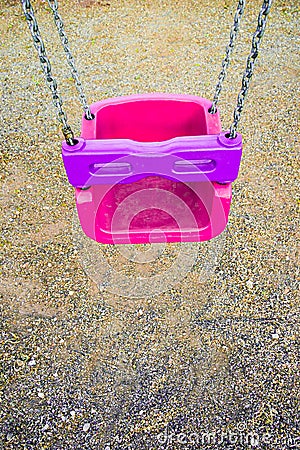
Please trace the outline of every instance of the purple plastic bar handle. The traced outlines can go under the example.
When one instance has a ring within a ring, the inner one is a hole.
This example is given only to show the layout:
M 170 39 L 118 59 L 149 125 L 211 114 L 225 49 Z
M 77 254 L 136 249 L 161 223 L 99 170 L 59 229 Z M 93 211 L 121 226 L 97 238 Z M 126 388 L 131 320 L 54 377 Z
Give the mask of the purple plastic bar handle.
M 103 184 L 129 183 L 140 179 L 147 175 L 163 175 L 171 179 L 182 182 L 214 181 L 221 183 L 228 183 L 237 179 L 242 151 L 242 137 L 239 133 L 234 140 L 226 137 L 227 132 L 217 135 L 187 136 L 174 138 L 167 141 L 157 142 L 139 142 L 127 139 L 86 139 L 78 138 L 78 143 L 74 146 L 70 146 L 64 141 L 62 145 L 62 155 L 69 182 L 76 187 L 80 187 Z

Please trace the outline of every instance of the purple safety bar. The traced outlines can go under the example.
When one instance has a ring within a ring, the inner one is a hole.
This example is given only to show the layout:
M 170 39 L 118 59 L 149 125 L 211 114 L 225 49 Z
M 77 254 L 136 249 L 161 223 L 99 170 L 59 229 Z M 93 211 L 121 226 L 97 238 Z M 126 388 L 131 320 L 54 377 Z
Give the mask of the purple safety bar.
M 237 178 L 242 152 L 242 137 L 238 133 L 235 139 L 226 138 L 227 132 L 216 135 L 191 136 L 177 137 L 163 142 L 139 142 L 127 139 L 86 139 L 78 138 L 75 147 L 63 142 L 62 147 L 62 155 L 69 182 L 76 187 L 81 187 L 102 184 L 112 184 L 137 181 L 147 175 L 162 175 L 168 178 L 183 182 L 213 181 L 221 183 L 233 182 Z

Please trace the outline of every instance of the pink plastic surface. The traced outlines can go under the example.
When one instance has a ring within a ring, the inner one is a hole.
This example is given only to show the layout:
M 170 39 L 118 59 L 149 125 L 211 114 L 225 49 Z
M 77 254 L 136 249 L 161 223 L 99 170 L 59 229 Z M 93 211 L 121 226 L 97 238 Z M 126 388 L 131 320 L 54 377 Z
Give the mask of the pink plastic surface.
M 151 142 L 164 141 L 181 136 L 192 136 L 214 134 L 220 133 L 221 129 L 219 113 L 213 115 L 208 112 L 211 105 L 209 100 L 195 96 L 187 95 L 163 94 L 144 94 L 112 98 L 91 104 L 91 111 L 95 116 L 95 121 L 82 120 L 81 137 L 85 139 L 129 139 L 140 142 Z
M 109 244 L 121 244 L 128 243 L 137 244 L 153 242 L 195 242 L 208 240 L 220 234 L 226 226 L 231 202 L 231 184 L 224 185 L 208 182 L 184 184 L 159 177 L 148 177 L 133 183 L 112 186 L 102 185 L 96 185 L 87 190 L 76 189 L 76 203 L 81 225 L 86 235 L 98 242 Z
M 124 145 L 125 140 L 130 143 L 130 150 L 138 143 L 145 143 L 140 153 L 143 163 L 135 180 L 122 174 L 122 182 L 105 184 L 105 176 L 100 184 L 92 184 L 88 190 L 76 189 L 76 203 L 80 221 L 86 235 L 99 242 L 108 244 L 162 242 L 186 242 L 209 240 L 222 232 L 227 224 L 231 200 L 231 183 L 219 184 L 217 179 L 209 179 L 198 165 L 194 166 L 200 177 L 195 176 L 195 172 L 182 181 L 174 175 L 170 176 L 160 169 L 162 145 L 170 146 L 172 142 L 186 143 L 189 137 L 194 142 L 202 140 L 204 135 L 218 135 L 221 131 L 219 114 L 209 114 L 208 110 L 211 104 L 208 100 L 193 96 L 160 94 L 147 94 L 143 95 L 109 99 L 92 105 L 91 110 L 95 117 L 91 122 L 83 118 L 81 138 L 85 140 L 102 140 L 105 149 Z M 152 159 L 150 174 L 145 155 Z M 183 170 L 185 162 L 179 165 L 179 172 Z M 149 151 L 149 146 L 156 149 L 156 153 Z M 188 146 L 184 149 L 187 155 L 190 150 Z M 122 171 L 125 166 L 119 163 L 119 167 Z M 210 164 L 210 160 L 205 160 L 204 164 Z M 68 156 L 65 151 L 64 161 Z M 158 169 L 154 172 L 155 165 Z

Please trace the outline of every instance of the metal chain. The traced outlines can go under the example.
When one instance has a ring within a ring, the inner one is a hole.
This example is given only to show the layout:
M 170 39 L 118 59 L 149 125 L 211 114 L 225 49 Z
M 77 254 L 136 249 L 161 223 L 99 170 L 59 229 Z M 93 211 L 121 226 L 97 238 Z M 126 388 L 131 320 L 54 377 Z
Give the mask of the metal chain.
M 24 13 L 30 29 L 35 47 L 38 53 L 42 69 L 45 75 L 46 80 L 47 84 L 51 91 L 52 95 L 53 103 L 57 110 L 57 115 L 58 119 L 62 126 L 62 131 L 66 140 L 69 145 L 74 145 L 75 143 L 73 131 L 68 123 L 67 116 L 63 108 L 63 104 L 62 99 L 59 93 L 56 80 L 53 76 L 50 62 L 47 56 L 44 44 L 40 34 L 39 29 L 34 13 L 30 0 L 21 0 L 22 5 Z
M 230 126 L 229 138 L 234 138 L 236 137 L 238 125 L 240 120 L 246 97 L 249 89 L 250 81 L 253 75 L 254 68 L 257 57 L 258 57 L 260 44 L 265 30 L 267 21 L 267 17 L 270 11 L 272 4 L 272 0 L 263 0 L 262 7 L 258 17 L 258 23 L 257 28 L 253 36 L 252 41 L 252 45 L 251 49 L 250 54 L 247 59 L 246 68 L 242 80 L 242 87 L 237 100 L 237 105 L 234 111 L 234 118 L 231 127 Z
M 223 88 L 223 84 L 227 74 L 227 70 L 230 63 L 230 59 L 232 52 L 234 48 L 235 41 L 239 31 L 240 26 L 240 22 L 245 8 L 246 0 L 239 0 L 238 4 L 234 18 L 234 23 L 231 29 L 230 34 L 230 39 L 229 43 L 226 48 L 226 53 L 224 59 L 222 63 L 222 68 L 219 75 L 218 82 L 216 86 L 215 92 L 213 100 L 212 105 L 209 111 L 211 114 L 215 114 L 217 111 L 217 106 L 222 88 Z
M 75 65 L 75 61 L 72 54 L 68 44 L 68 39 L 64 29 L 64 24 L 62 19 L 58 11 L 58 4 L 57 0 L 48 0 L 49 7 L 50 7 L 53 13 L 54 21 L 58 31 L 67 60 L 71 70 L 71 74 L 75 82 L 75 85 L 79 94 L 79 99 L 83 107 L 85 114 L 86 119 L 91 120 L 95 117 L 92 114 L 88 105 L 86 97 L 83 91 L 83 87 L 81 81 L 80 81 L 78 72 Z

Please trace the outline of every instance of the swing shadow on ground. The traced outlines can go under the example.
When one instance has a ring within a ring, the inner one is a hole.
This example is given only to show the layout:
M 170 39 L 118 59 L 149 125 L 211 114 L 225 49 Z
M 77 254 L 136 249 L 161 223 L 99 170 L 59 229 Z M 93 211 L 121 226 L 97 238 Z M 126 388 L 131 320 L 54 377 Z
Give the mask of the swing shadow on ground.
M 148 298 L 166 292 L 175 287 L 190 273 L 196 282 L 203 283 L 213 276 L 217 265 L 223 253 L 228 231 L 226 230 L 212 241 L 188 243 L 170 243 L 133 245 L 129 244 L 117 245 L 108 245 L 100 244 L 87 237 L 83 233 L 75 207 L 73 215 L 73 242 L 83 269 L 86 274 L 98 287 L 99 291 L 105 291 L 120 297 L 127 297 L 133 300 L 135 299 Z

